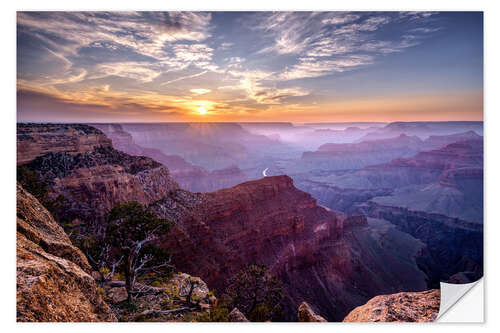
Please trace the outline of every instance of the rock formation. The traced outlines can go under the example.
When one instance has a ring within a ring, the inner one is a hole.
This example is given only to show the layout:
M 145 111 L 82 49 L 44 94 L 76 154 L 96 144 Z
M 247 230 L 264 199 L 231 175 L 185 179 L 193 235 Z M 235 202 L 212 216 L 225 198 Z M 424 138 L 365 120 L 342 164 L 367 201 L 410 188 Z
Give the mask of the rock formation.
M 332 143 L 328 143 L 321 145 L 315 152 L 304 152 L 299 163 L 305 171 L 318 169 L 323 170 L 335 170 L 360 169 L 366 166 L 376 164 L 387 162 L 398 157 L 408 157 L 423 149 L 423 144 L 419 137 L 402 134 L 394 138 L 369 141 L 365 141 L 357 143 L 342 143 L 338 144 Z
M 245 316 L 244 314 L 240 312 L 237 308 L 235 308 L 229 313 L 228 317 L 230 322 L 249 322 L 249 321 Z
M 88 225 L 98 223 L 104 218 L 104 214 L 117 204 L 129 201 L 137 201 L 147 205 L 164 197 L 171 191 L 178 189 L 178 185 L 172 178 L 168 169 L 161 164 L 149 158 L 141 156 L 132 156 L 116 150 L 111 145 L 111 141 L 97 129 L 86 125 L 50 125 L 51 134 L 46 136 L 47 126 L 36 124 L 20 124 L 18 131 L 18 162 L 27 161 L 21 164 L 39 175 L 41 181 L 48 184 L 48 200 L 55 200 L 60 195 L 63 199 L 63 206 L 60 212 L 62 221 L 67 223 Z M 71 145 L 70 142 L 93 142 L 88 145 L 77 144 Z M 28 161 L 25 156 L 38 156 Z M 43 146 L 43 150 L 39 150 L 39 146 Z M 29 137 L 24 133 L 30 133 Z
M 17 125 L 17 164 L 24 164 L 30 162 L 37 157 L 50 152 L 54 153 L 63 152 L 70 154 L 75 154 L 87 152 L 91 152 L 96 147 L 111 147 L 111 141 L 103 133 L 96 129 L 85 125 L 75 124 L 23 124 L 21 123 Z
M 324 318 L 316 314 L 306 302 L 302 302 L 298 309 L 298 321 L 301 322 L 327 322 Z
M 90 267 L 86 258 L 81 251 L 72 245 L 68 237 L 44 207 L 31 195 L 18 185 L 17 192 L 17 321 L 116 321 L 116 317 L 101 297 L 96 284 L 90 274 Z
M 414 293 L 412 292 L 403 292 L 395 294 L 378 296 L 373 298 L 364 305 L 358 307 L 353 310 L 344 318 L 343 322 L 427 322 L 434 321 L 439 313 L 440 303 L 440 290 L 429 290 L 427 291 Z

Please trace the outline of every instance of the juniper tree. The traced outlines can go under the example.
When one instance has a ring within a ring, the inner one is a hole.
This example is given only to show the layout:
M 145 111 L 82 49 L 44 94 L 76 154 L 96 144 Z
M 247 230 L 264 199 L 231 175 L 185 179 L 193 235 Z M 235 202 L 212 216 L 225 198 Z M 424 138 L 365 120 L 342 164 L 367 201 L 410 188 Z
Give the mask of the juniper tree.
M 283 295 L 282 282 L 272 275 L 265 265 L 251 265 L 240 271 L 235 277 L 231 279 L 230 283 L 226 291 L 231 300 L 231 307 L 236 307 L 246 315 L 249 320 L 254 321 L 264 321 L 277 319 L 281 316 Z
M 126 283 L 126 288 L 129 295 L 129 301 L 134 289 L 137 277 L 144 273 L 153 271 L 156 272 L 161 269 L 172 267 L 170 264 L 171 258 L 166 251 L 158 246 L 158 241 L 161 235 L 166 234 L 170 228 L 170 222 L 164 219 L 158 218 L 155 213 L 151 211 L 141 204 L 137 202 L 127 202 L 129 203 L 120 204 L 111 209 L 107 216 L 107 222 L 106 235 L 104 239 L 105 243 L 110 245 L 116 252 L 116 257 L 123 257 L 123 264 Z

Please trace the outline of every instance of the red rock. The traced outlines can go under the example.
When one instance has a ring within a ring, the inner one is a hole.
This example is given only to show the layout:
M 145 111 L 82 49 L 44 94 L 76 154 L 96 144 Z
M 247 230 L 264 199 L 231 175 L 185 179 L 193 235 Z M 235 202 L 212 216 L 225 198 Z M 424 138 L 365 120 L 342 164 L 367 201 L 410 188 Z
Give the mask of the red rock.
M 116 321 L 116 317 L 107 304 L 103 301 L 93 277 L 88 272 L 90 268 L 86 258 L 81 251 L 72 245 L 68 237 L 48 212 L 37 200 L 18 185 L 17 190 L 17 221 L 16 304 L 17 321 L 51 322 L 56 321 Z
M 298 321 L 301 322 L 328 322 L 324 318 L 319 315 L 316 314 L 306 302 L 302 302 L 298 309 Z
M 434 321 L 439 313 L 440 303 L 440 290 L 430 290 L 422 292 L 405 292 L 389 295 L 383 295 L 375 297 L 369 301 L 364 305 L 358 307 L 349 313 L 343 321 L 346 322 L 425 322 Z
M 91 151 L 96 147 L 111 147 L 111 141 L 100 131 L 88 126 L 76 124 L 17 124 L 17 163 L 18 165 L 30 162 L 37 157 L 52 152 L 65 152 L 70 154 L 74 154 Z

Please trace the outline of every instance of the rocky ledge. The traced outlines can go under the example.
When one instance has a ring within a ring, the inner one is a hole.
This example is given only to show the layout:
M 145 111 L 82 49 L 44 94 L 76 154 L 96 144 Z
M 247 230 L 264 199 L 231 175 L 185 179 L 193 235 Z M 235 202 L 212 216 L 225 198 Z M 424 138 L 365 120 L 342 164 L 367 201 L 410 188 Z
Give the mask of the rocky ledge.
M 345 317 L 344 322 L 427 322 L 434 321 L 439 313 L 440 303 L 440 291 L 436 289 L 422 292 L 403 292 L 395 294 L 378 296 L 373 298 L 364 305 L 358 307 L 353 310 Z
M 89 273 L 90 267 L 85 256 L 80 250 L 73 246 L 61 227 L 57 224 L 47 210 L 30 194 L 19 185 L 17 185 L 17 291 L 16 295 L 17 307 L 17 321 L 35 321 L 39 322 L 68 321 L 116 321 L 116 317 L 99 294 L 97 285 Z
M 111 147 L 111 141 L 99 130 L 90 126 L 79 124 L 41 124 L 19 123 L 17 126 L 17 164 L 29 163 L 37 157 L 42 156 L 50 152 L 63 152 L 71 154 L 83 153 L 91 151 L 96 147 Z

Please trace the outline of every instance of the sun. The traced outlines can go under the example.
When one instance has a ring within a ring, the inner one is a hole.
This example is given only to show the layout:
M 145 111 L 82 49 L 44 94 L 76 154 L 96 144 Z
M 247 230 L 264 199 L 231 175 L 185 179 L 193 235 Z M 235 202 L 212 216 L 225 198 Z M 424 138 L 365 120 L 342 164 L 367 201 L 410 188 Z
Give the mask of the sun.
M 205 115 L 207 113 L 207 109 L 204 107 L 198 107 L 197 110 L 200 115 Z

